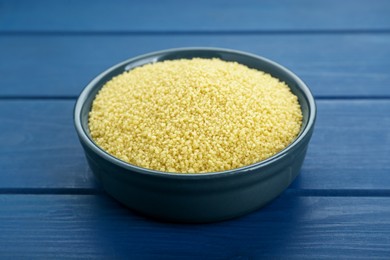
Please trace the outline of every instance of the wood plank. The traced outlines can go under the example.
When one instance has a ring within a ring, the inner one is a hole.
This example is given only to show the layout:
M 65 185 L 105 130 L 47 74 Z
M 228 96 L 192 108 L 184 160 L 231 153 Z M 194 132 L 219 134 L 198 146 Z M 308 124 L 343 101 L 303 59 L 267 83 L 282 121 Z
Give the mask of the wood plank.
M 342 96 L 359 97 L 377 97 L 390 96 L 390 58 L 390 34 L 375 34 L 373 35 L 249 35 L 245 36 L 229 35 L 212 36 L 208 35 L 154 36 L 129 36 L 123 35 L 101 36 L 97 35 L 83 36 L 30 36 L 3 36 L 0 42 L 0 81 L 0 97 L 34 97 L 39 96 L 50 97 L 77 96 L 90 80 L 105 69 L 123 60 L 142 54 L 162 49 L 187 46 L 214 46 L 237 49 L 257 54 L 274 60 L 289 68 L 301 77 L 311 88 L 316 97 L 338 97 Z
M 95 181 L 86 163 L 73 126 L 72 115 L 74 101 L 0 101 L 0 108 L 0 167 L 1 171 L 0 178 L 0 187 L 13 188 L 91 188 L 95 187 Z
M 390 197 L 372 198 L 340 197 L 307 197 L 285 196 L 280 197 L 263 209 L 238 219 L 219 223 L 204 225 L 190 225 L 163 223 L 144 218 L 123 207 L 105 196 L 45 195 L 0 195 L 0 220 L 0 258 L 11 258 L 45 259 L 49 258 L 136 259 L 188 259 L 248 259 L 271 258 L 325 258 L 340 259 L 389 257 L 390 253 Z
M 47 0 L 41 0 L 32 2 L 27 0 L 2 0 L 0 7 L 0 31 L 7 31 L 164 31 L 185 31 L 202 30 L 207 31 L 224 30 L 305 30 L 384 29 L 388 30 L 390 26 L 390 20 L 388 14 L 390 10 L 390 3 L 385 0 L 346 0 L 341 2 L 336 0 L 318 1 L 305 0 L 291 1 L 286 0 L 278 1 L 265 0 L 261 1 L 246 0 L 242 1 L 208 0 L 193 1 L 189 2 L 176 0 L 162 1 L 126 1 L 90 0 L 86 1 L 68 0 L 53 1 Z
M 317 101 L 318 107 L 318 118 L 311 144 L 300 177 L 291 188 L 340 189 L 389 189 L 390 177 L 390 100 L 381 101 L 359 100 L 329 100 Z
M 372 190 L 389 190 L 390 176 L 390 137 L 389 133 L 390 125 L 390 100 L 336 100 L 330 101 L 318 100 L 318 118 L 315 130 L 301 174 L 290 188 L 299 190 L 306 189 L 326 190 L 330 189 L 349 190 L 353 189 Z M 25 188 L 80 189 L 99 189 L 85 161 L 82 149 L 77 139 L 73 126 L 72 117 L 73 101 L 4 101 L 0 101 L 0 170 L 0 192 L 23 192 Z

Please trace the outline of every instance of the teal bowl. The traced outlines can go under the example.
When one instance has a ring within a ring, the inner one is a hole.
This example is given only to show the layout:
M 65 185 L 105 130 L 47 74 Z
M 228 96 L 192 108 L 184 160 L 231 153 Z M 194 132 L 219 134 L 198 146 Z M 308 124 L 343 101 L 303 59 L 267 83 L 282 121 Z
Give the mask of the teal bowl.
M 251 54 L 233 50 L 214 48 L 181 48 L 161 51 L 139 56 L 125 61 L 113 66 L 100 74 L 87 85 L 80 95 L 76 103 L 74 111 L 74 122 L 77 133 L 90 167 L 95 176 L 99 179 L 106 192 L 125 205 L 141 214 L 167 221 L 200 223 L 226 220 L 252 212 L 262 207 L 282 193 L 299 174 L 313 131 L 316 115 L 316 108 L 315 101 L 308 87 L 295 74 L 278 64 L 262 57 Z M 105 83 L 117 75 L 142 65 L 161 61 L 195 57 L 208 58 L 217 58 L 227 61 L 235 61 L 249 67 L 264 71 L 286 83 L 298 98 L 303 114 L 303 122 L 299 135 L 291 144 L 281 151 L 268 159 L 243 167 L 226 171 L 195 174 L 187 174 L 171 173 L 152 170 L 136 166 L 123 161 L 107 153 L 95 143 L 91 137 L 88 126 L 88 116 L 95 96 Z

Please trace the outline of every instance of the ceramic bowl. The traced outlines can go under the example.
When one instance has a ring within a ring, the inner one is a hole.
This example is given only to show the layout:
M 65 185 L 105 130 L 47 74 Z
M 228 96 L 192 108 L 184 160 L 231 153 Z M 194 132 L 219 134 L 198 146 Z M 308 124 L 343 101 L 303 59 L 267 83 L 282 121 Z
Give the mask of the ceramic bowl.
M 132 58 L 113 66 L 100 74 L 87 85 L 80 95 L 76 103 L 74 111 L 74 119 L 75 127 L 90 167 L 108 194 L 130 208 L 145 215 L 164 220 L 179 222 L 191 222 L 198 223 L 219 221 L 237 217 L 256 210 L 260 208 L 275 198 L 284 191 L 299 174 L 312 134 L 316 116 L 316 107 L 314 99 L 308 87 L 295 74 L 278 64 L 265 58 L 251 54 L 233 50 L 213 48 L 181 48 L 156 52 Z M 303 114 L 303 123 L 299 134 L 295 140 L 283 150 L 268 159 L 243 167 L 227 171 L 196 174 L 185 174 L 162 172 L 139 167 L 125 162 L 107 153 L 96 144 L 91 137 L 88 127 L 88 116 L 95 96 L 105 83 L 115 76 L 139 66 L 160 61 L 194 57 L 209 58 L 217 58 L 228 61 L 235 61 L 249 67 L 264 71 L 288 84 L 291 90 L 298 98 Z

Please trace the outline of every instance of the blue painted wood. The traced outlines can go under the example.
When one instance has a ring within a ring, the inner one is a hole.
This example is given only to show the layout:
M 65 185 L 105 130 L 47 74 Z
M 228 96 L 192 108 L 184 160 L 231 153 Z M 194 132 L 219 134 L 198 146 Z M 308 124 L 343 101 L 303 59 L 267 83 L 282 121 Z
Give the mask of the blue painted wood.
M 326 100 L 318 102 L 318 116 L 314 135 L 304 165 L 300 178 L 294 183 L 293 188 L 340 189 L 389 189 L 390 179 L 390 111 L 390 100 Z
M 119 35 L 101 36 L 97 35 L 81 36 L 42 36 L 0 36 L 0 97 L 30 97 L 43 96 L 48 97 L 77 96 L 88 82 L 99 73 L 111 66 L 125 59 L 149 52 L 167 48 L 193 46 L 209 46 L 231 48 L 254 53 L 274 60 L 289 68 L 300 76 L 311 88 L 316 97 L 380 97 L 385 96 L 390 97 L 390 58 L 390 35 L 386 34 L 360 35 L 350 35 L 268 35 L 234 36 L 224 35 L 214 36 L 202 35 L 190 36 L 186 35 L 178 36 L 133 36 Z
M 15 188 L 86 188 L 95 188 L 94 180 L 86 163 L 74 129 L 72 119 L 73 101 L 0 101 L 0 108 L 0 173 L 0 187 Z
M 0 258 L 52 259 L 54 258 L 129 259 L 213 259 L 306 258 L 314 259 L 323 258 L 352 259 L 357 257 L 371 259 L 390 256 L 390 198 L 316 197 L 282 196 L 261 210 L 235 220 L 205 225 L 187 225 L 156 222 L 137 215 L 105 196 L 41 195 L 0 195 L 0 202 Z
M 341 1 L 335 0 L 317 1 L 305 0 L 291 1 L 287 0 L 277 1 L 266 0 L 260 1 L 247 0 L 243 1 L 208 0 L 192 1 L 171 0 L 167 1 L 128 1 L 90 0 L 86 1 L 70 0 L 53 1 L 47 0 L 32 1 L 24 0 L 2 0 L 0 6 L 0 31 L 173 31 L 186 31 L 201 30 L 205 31 L 224 30 L 318 30 L 343 30 L 390 29 L 390 3 L 385 0 L 347 0 Z
M 121 259 L 243 259 L 276 258 L 385 259 L 390 256 L 390 138 L 389 134 L 390 124 L 390 2 L 383 0 L 312 1 L 308 0 L 254 1 L 250 0 L 234 1 L 214 0 L 186 1 L 170 0 L 166 1 L 50 0 L 0 0 L 0 258 L 54 259 L 61 258 Z M 318 119 L 314 135 L 300 176 L 283 195 L 263 209 L 236 220 L 206 225 L 185 225 L 162 223 L 143 218 L 104 195 L 87 166 L 72 125 L 72 112 L 74 99 L 89 80 L 104 69 L 124 59 L 155 50 L 185 46 L 211 46 L 239 49 L 268 57 L 290 68 L 306 81 L 318 99 Z
M 389 190 L 390 178 L 390 140 L 389 136 L 390 122 L 390 100 L 318 100 L 318 118 L 314 133 L 300 177 L 294 182 L 291 188 L 297 190 L 326 190 L 361 190 Z M 30 188 L 71 189 L 99 189 L 87 165 L 73 127 L 72 114 L 74 101 L 62 101 L 38 100 L 32 101 L 23 100 L 19 101 L 0 101 L 0 144 L 0 192 L 23 192 L 22 189 Z M 54 190 L 49 192 L 62 193 L 67 191 Z

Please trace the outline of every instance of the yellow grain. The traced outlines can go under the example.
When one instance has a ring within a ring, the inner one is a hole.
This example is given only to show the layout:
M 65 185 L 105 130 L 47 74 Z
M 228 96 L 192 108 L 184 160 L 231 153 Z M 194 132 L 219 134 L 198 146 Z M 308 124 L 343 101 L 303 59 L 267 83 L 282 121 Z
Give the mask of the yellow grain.
M 105 84 L 95 98 L 89 117 L 89 127 L 92 137 L 97 144 L 109 153 L 122 160 L 139 166 L 160 171 L 182 173 L 198 173 L 222 171 L 237 168 L 263 160 L 279 152 L 292 142 L 299 132 L 302 124 L 302 112 L 297 98 L 285 83 L 265 73 L 234 62 L 229 62 L 216 59 L 208 59 L 194 58 L 159 62 L 138 67 L 115 77 Z

